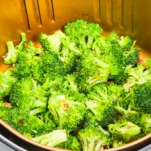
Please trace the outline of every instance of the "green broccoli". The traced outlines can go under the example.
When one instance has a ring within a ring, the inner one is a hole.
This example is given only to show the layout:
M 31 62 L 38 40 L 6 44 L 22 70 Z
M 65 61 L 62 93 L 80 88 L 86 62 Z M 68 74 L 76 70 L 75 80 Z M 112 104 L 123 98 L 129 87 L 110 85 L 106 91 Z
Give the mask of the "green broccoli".
M 118 110 L 117 111 L 119 114 L 120 115 L 118 120 L 127 120 L 137 125 L 141 124 L 140 123 L 140 113 L 138 111 L 134 110 L 131 109 L 131 104 L 128 105 L 128 109 L 124 109 L 123 107 L 119 105 L 119 103 L 116 104 L 118 105 L 114 107 Z
M 60 52 L 61 43 L 61 39 L 66 37 L 66 35 L 60 30 L 57 31 L 53 34 L 52 35 L 48 35 L 43 33 L 40 34 L 39 39 L 39 40 L 41 44 L 44 49 L 44 51 L 46 51 L 58 54 L 59 50 Z
M 9 95 L 11 88 L 13 84 L 14 83 L 15 83 L 17 79 L 15 78 L 11 69 L 9 69 L 3 72 L 0 72 L 0 100 L 3 100 L 5 97 Z
M 121 96 L 122 94 L 123 96 L 124 91 L 123 87 L 120 85 L 118 85 L 114 83 L 106 84 L 107 83 L 103 83 L 95 85 L 92 89 L 91 92 L 90 91 L 87 95 L 89 99 L 101 101 L 102 100 L 115 100 Z
M 106 148 L 109 148 L 112 142 L 110 137 L 109 133 L 100 127 L 95 127 L 92 125 L 88 125 L 90 126 L 87 126 L 82 129 L 78 132 L 77 137 L 81 142 L 82 146 L 82 150 L 85 151 L 95 151 L 102 150 Z
M 41 59 L 40 59 L 41 57 L 40 56 L 43 52 L 42 48 L 36 48 L 32 42 L 30 41 L 28 42 L 24 42 L 21 47 L 19 53 L 18 51 L 17 59 L 14 65 L 13 70 L 14 76 L 20 80 L 21 79 L 25 77 L 27 77 L 31 75 L 36 79 L 34 80 L 41 81 L 39 82 L 43 81 L 43 72 L 42 68 L 40 64 L 41 64 Z
M 54 147 L 66 141 L 67 141 L 68 137 L 68 132 L 67 134 L 66 130 L 62 129 L 56 129 L 58 130 L 53 130 L 52 132 L 45 134 L 42 135 L 37 137 L 32 138 L 32 140 L 39 143 L 47 146 Z
M 84 50 L 88 48 L 88 49 L 92 47 L 93 43 L 97 37 L 99 37 L 102 33 L 102 28 L 98 25 L 100 24 L 92 23 L 88 23 L 87 21 L 80 19 L 77 20 L 72 22 L 65 25 L 64 27 L 64 31 L 66 35 L 70 37 L 71 41 L 72 42 L 76 43 L 76 46 L 80 49 Z
M 125 70 L 128 74 L 128 79 L 127 77 L 125 84 L 124 82 L 124 87 L 126 91 L 128 91 L 136 84 L 142 84 L 148 82 L 150 82 L 151 80 L 151 71 L 150 69 L 146 69 L 144 65 L 139 63 L 138 63 L 136 67 L 130 66 L 132 65 L 127 66 Z
M 10 108 L 5 107 L 6 108 L 2 108 L 4 109 L 0 111 L 0 113 L 2 113 L 0 116 L 2 119 L 3 120 L 11 126 L 16 130 L 25 136 L 31 139 L 33 137 L 39 136 L 45 133 L 47 133 L 53 131 L 56 127 L 55 123 L 53 122 L 51 118 L 49 118 L 49 122 L 44 121 L 36 116 L 30 115 L 27 111 L 22 109 L 22 108 L 19 109 L 14 107 Z M 5 113 L 5 116 L 3 115 L 2 114 Z
M 151 82 L 147 82 L 142 84 L 138 84 L 134 86 L 133 85 L 133 89 L 132 87 L 130 93 L 131 102 L 131 106 L 132 108 L 137 110 L 138 112 L 151 113 L 151 109 L 150 111 L 151 105 Z
M 120 141 L 122 140 L 127 143 L 130 142 L 133 138 L 134 137 L 140 133 L 141 133 L 141 128 L 137 125 L 129 121 L 125 120 L 121 120 L 113 124 L 109 124 L 108 126 L 108 130 L 109 132 L 112 136 L 114 140 Z
M 21 34 L 22 41 L 15 47 L 12 41 L 10 41 L 6 42 L 8 52 L 3 56 L 3 60 L 5 64 L 12 64 L 16 63 L 18 52 L 19 54 L 20 49 L 24 43 L 25 41 L 26 43 L 26 35 L 23 31 Z
M 78 151 L 82 150 L 82 147 L 80 142 L 76 136 L 69 135 L 67 141 L 66 141 L 62 143 L 55 147 L 71 150 Z
M 119 38 L 116 33 L 113 32 L 109 34 L 109 36 L 104 37 L 102 36 L 98 38 L 97 39 L 94 43 L 93 46 L 93 53 L 97 56 L 99 56 L 99 59 L 103 61 L 108 64 L 109 67 L 110 65 L 110 70 L 108 80 L 110 81 L 114 81 L 114 83 L 118 84 L 122 84 L 125 80 L 127 77 L 127 73 L 125 71 L 126 64 L 125 61 L 125 57 L 123 53 L 123 51 L 120 46 L 118 40 L 119 42 Z
M 35 81 L 30 77 L 26 77 L 28 78 L 24 78 L 19 81 L 16 81 L 12 86 L 9 97 L 9 100 L 12 106 L 15 107 L 22 109 L 28 112 L 33 115 L 46 111 L 47 103 L 47 93 L 42 87 L 42 86 L 37 85 Z
M 128 36 L 121 36 L 119 42 L 120 45 L 122 50 L 123 50 L 123 54 L 125 58 L 125 61 L 126 65 L 133 65 L 137 64 L 137 63 L 139 60 L 140 55 L 139 54 L 139 49 L 135 48 L 136 41 L 132 41 L 130 37 Z
M 146 59 L 145 64 L 146 68 L 150 68 L 151 70 L 151 57 L 150 57 Z
M 91 88 L 92 87 L 97 84 L 100 83 L 107 82 L 108 80 L 109 75 L 110 71 L 110 65 L 107 63 L 103 61 L 94 55 L 92 51 L 86 51 L 85 54 L 80 59 L 78 63 L 76 71 L 77 75 L 78 86 L 80 91 L 86 93 L 84 92 L 89 92 Z
M 58 126 L 58 128 L 65 129 L 69 132 L 76 130 L 76 129 L 81 123 L 84 119 L 86 112 L 86 108 L 84 104 L 80 102 L 77 102 L 73 101 L 71 97 L 69 98 L 63 94 L 54 94 L 50 96 L 48 102 L 48 108 L 53 117 L 54 120 Z
M 143 134 L 147 134 L 151 133 L 151 114 L 144 113 L 144 115 L 143 113 L 140 120 L 140 124 L 142 128 L 142 131 L 145 133 Z
M 101 88 L 99 91 L 99 87 L 95 86 L 94 91 L 90 92 L 90 94 L 88 94 L 88 98 L 89 100 L 85 102 L 86 106 L 88 109 L 89 110 L 93 113 L 93 116 L 89 117 L 88 116 L 88 120 L 97 121 L 102 127 L 106 127 L 109 123 L 111 123 L 115 120 L 117 113 L 116 109 L 115 108 L 116 103 L 116 99 L 111 97 L 110 99 L 110 96 L 112 95 L 106 93 L 109 93 L 105 91 L 106 87 L 105 86 L 101 86 L 105 88 Z M 103 90 L 102 92 L 100 91 Z

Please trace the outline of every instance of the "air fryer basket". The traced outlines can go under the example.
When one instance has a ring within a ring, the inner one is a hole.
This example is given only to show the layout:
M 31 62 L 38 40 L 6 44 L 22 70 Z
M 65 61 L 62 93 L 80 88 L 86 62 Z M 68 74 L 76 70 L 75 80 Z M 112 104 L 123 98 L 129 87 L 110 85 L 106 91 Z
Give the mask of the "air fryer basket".
M 41 32 L 45 33 L 50 34 L 59 29 L 62 29 L 65 24 L 72 21 L 76 19 L 84 19 L 91 22 L 99 23 L 105 32 L 116 31 L 120 35 L 129 35 L 133 40 L 137 40 L 137 44 L 141 49 L 141 56 L 143 60 L 151 55 L 151 18 L 150 20 L 151 12 L 151 0 L 87 0 L 11 0 L 0 0 L 0 11 L 1 9 L 0 21 L 0 72 L 5 70 L 9 67 L 3 64 L 2 56 L 6 53 L 6 41 L 12 40 L 16 44 L 20 42 L 20 32 L 24 31 L 27 35 L 27 39 L 36 42 L 38 41 L 38 37 Z M 35 146 L 41 148 L 48 150 L 58 150 L 53 148 L 47 147 L 36 143 L 26 138 L 17 132 L 4 122 L 0 119 L 0 124 L 12 133 L 26 142 Z M 151 139 L 151 133 L 143 138 L 119 148 L 114 150 L 124 150 L 122 151 L 131 150 L 136 150 Z

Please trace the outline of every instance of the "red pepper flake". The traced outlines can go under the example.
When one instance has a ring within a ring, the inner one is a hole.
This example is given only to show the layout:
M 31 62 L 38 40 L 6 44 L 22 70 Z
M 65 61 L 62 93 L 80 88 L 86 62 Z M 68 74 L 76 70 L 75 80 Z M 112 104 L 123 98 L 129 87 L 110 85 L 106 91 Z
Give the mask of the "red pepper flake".
M 144 63 L 144 59 L 140 58 L 139 61 L 140 63 Z
M 88 72 L 88 76 L 90 77 L 91 76 Z
M 66 108 L 70 107 L 69 106 L 69 104 L 66 103 L 62 105 L 65 107 Z
M 29 45 L 27 44 L 24 46 L 27 48 L 29 48 Z
M 23 124 L 23 120 L 21 120 L 23 119 L 19 120 L 19 124 Z

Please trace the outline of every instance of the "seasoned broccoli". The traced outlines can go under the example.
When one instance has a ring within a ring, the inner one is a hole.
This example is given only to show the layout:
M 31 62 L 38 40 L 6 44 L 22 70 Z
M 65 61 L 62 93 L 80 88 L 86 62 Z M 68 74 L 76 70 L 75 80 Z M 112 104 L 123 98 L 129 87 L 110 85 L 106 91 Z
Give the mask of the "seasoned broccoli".
M 82 148 L 81 143 L 80 142 L 76 136 L 69 135 L 67 141 L 66 141 L 62 143 L 55 147 L 71 150 L 78 151 L 80 151 Z
M 146 68 L 150 68 L 151 70 L 151 57 L 150 57 L 146 59 L 145 64 Z
M 67 134 L 66 130 L 62 129 L 56 129 L 58 130 L 53 130 L 52 132 L 45 134 L 42 135 L 37 137 L 32 138 L 32 140 L 41 144 L 52 147 L 56 146 L 62 143 L 63 142 L 67 141 L 68 137 L 68 132 Z
M 40 42 L 45 51 L 51 52 L 54 53 L 58 53 L 60 51 L 61 43 L 61 39 L 66 37 L 64 33 L 60 30 L 57 31 L 53 34 L 52 35 L 48 35 L 43 33 L 40 34 L 39 39 Z
M 110 65 L 107 63 L 103 61 L 94 55 L 92 51 L 86 51 L 85 54 L 80 59 L 77 66 L 77 78 L 79 90 L 82 92 L 83 91 L 90 91 L 91 87 L 99 83 L 107 82 L 108 80 L 109 75 L 110 71 Z
M 54 120 L 58 126 L 60 128 L 65 129 L 69 132 L 76 130 L 76 129 L 81 123 L 84 119 L 86 113 L 86 109 L 84 104 L 82 103 L 73 101 L 71 97 L 69 98 L 66 96 L 62 94 L 58 95 L 59 94 L 54 94 L 49 97 L 48 106 L 49 110 L 52 115 Z
M 16 62 L 18 53 L 19 53 L 20 49 L 24 43 L 25 41 L 26 43 L 26 35 L 23 31 L 21 34 L 22 41 L 15 47 L 12 41 L 10 41 L 6 42 L 7 47 L 8 51 L 3 57 L 4 63 L 7 64 L 14 64 Z
M 43 87 L 38 85 L 37 85 L 35 81 L 30 77 L 26 77 L 28 78 L 24 78 L 19 81 L 16 81 L 12 86 L 9 97 L 9 100 L 13 107 L 21 108 L 22 109 L 28 112 L 33 115 L 46 111 L 47 103 L 47 92 L 41 88 Z
M 3 72 L 0 72 L 0 100 L 4 99 L 4 97 L 8 96 L 10 92 L 11 88 L 13 84 L 14 83 L 15 83 L 17 79 L 15 78 L 11 69 L 9 69 Z
M 126 80 L 126 83 L 125 81 L 124 86 L 125 90 L 129 91 L 135 84 L 142 84 L 148 82 L 150 82 L 151 80 L 151 70 L 148 68 L 147 70 L 143 64 L 138 63 L 136 67 L 134 67 L 130 65 L 125 68 L 127 69 L 125 69 L 129 76 L 128 77 Z
M 19 80 L 25 77 L 31 76 L 31 75 L 38 81 L 43 82 L 43 78 L 42 78 L 44 73 L 43 72 L 41 65 L 41 58 L 40 56 L 43 52 L 42 48 L 36 48 L 33 43 L 29 41 L 30 42 L 24 42 L 23 46 L 22 47 L 17 56 L 17 59 L 15 65 L 14 63 L 13 72 L 14 74 Z
M 119 39 L 119 44 L 120 44 L 122 51 L 123 49 L 123 54 L 125 58 L 125 61 L 126 65 L 135 65 L 139 60 L 139 49 L 135 48 L 136 41 L 132 41 L 130 37 L 128 36 L 121 36 L 120 41 Z
M 64 75 L 66 74 L 65 71 L 63 64 L 63 62 L 59 59 L 58 55 L 49 53 L 47 52 L 46 52 L 42 54 L 41 59 L 42 64 L 41 67 L 42 68 L 44 73 L 47 74 L 53 74 L 53 76 L 55 76 L 59 74 L 63 76 Z
M 111 134 L 115 140 L 121 141 L 122 140 L 127 143 L 128 142 L 132 141 L 130 140 L 141 132 L 141 128 L 137 125 L 131 122 L 125 120 L 121 120 L 113 124 L 109 124 L 108 127 L 109 133 L 111 133 Z
M 128 108 L 129 109 L 124 109 L 123 107 L 119 105 L 119 103 L 116 104 L 118 105 L 114 107 L 118 110 L 117 111 L 120 115 L 119 119 L 117 120 L 127 120 L 137 125 L 141 124 L 140 123 L 140 115 L 138 111 L 134 110 L 131 109 L 131 105 L 129 103 Z
M 147 82 L 142 84 L 138 84 L 134 86 L 133 85 L 133 89 L 132 87 L 130 94 L 131 93 L 130 97 L 132 101 L 131 100 L 131 104 L 132 108 L 133 108 L 139 111 L 139 112 L 150 113 L 151 113 L 151 109 L 150 111 L 151 105 L 151 82 Z
M 92 125 L 88 125 L 90 126 L 87 126 L 80 130 L 77 135 L 78 138 L 81 142 L 83 151 L 95 151 L 102 150 L 106 148 L 109 148 L 111 144 L 111 141 L 112 143 L 110 136 L 109 138 L 109 133 L 100 127 L 95 127 Z
M 93 116 L 89 117 L 88 120 L 88 122 L 89 120 L 92 125 L 94 121 L 97 121 L 102 127 L 106 127 L 108 124 L 113 123 L 113 122 L 116 118 L 117 112 L 115 108 L 116 101 L 103 100 L 98 101 L 96 100 L 89 100 L 85 102 L 86 106 L 93 114 Z
M 31 139 L 33 137 L 35 137 L 43 134 L 46 133 L 53 131 L 56 127 L 55 123 L 54 123 L 50 117 L 49 122 L 45 122 L 36 116 L 30 115 L 25 109 L 24 111 L 21 107 L 20 109 L 12 107 L 13 108 L 5 108 L 7 107 L 3 108 L 3 111 L 0 111 L 0 113 L 5 113 L 5 116 L 1 114 L 2 119 L 9 124 L 15 129 L 22 134 L 27 137 Z
M 91 92 L 89 92 L 87 96 L 88 96 L 89 99 L 101 101 L 102 100 L 115 100 L 121 96 L 122 94 L 123 96 L 124 91 L 123 87 L 120 85 L 118 85 L 114 83 L 106 84 L 108 83 L 104 84 L 106 83 L 100 83 L 102 84 L 98 84 L 92 88 Z
M 67 24 L 64 27 L 64 31 L 66 35 L 70 37 L 71 41 L 76 43 L 77 47 L 83 50 L 88 49 L 90 49 L 92 47 L 93 43 L 97 37 L 99 37 L 102 33 L 102 28 L 98 25 L 100 24 L 92 23 L 88 23 L 87 21 L 80 19 L 79 19 L 75 21 Z
M 143 113 L 140 120 L 140 124 L 142 128 L 142 131 L 145 133 L 143 134 L 147 134 L 151 133 L 151 114 L 144 113 L 144 115 Z
M 125 57 L 123 53 L 123 51 L 120 46 L 118 41 L 119 39 L 119 38 L 116 33 L 113 32 L 108 35 L 110 36 L 104 37 L 102 36 L 98 38 L 97 39 L 94 43 L 93 47 L 94 53 L 97 56 L 99 56 L 99 59 L 103 61 L 109 65 L 110 66 L 110 70 L 108 80 L 113 81 L 114 81 L 114 83 L 120 84 L 124 82 L 127 77 L 127 73 L 125 71 L 126 64 L 125 61 Z
M 50 34 L 41 33 L 39 36 L 39 47 L 37 47 L 33 41 L 28 41 L 24 32 L 21 33 L 21 42 L 16 46 L 11 40 L 6 43 L 8 51 L 3 57 L 4 64 L 8 64 L 10 68 L 3 72 L 0 72 L 0 118 L 26 137 L 38 143 L 60 149 L 80 151 L 95 151 L 122 146 L 130 142 L 138 139 L 151 132 L 151 81 L 151 57 L 141 62 L 139 50 L 136 46 L 136 40 L 133 41 L 130 36 L 120 36 L 115 32 L 110 32 L 107 36 L 104 32 L 99 24 L 86 21 L 82 19 L 78 19 L 66 24 L 62 29 Z

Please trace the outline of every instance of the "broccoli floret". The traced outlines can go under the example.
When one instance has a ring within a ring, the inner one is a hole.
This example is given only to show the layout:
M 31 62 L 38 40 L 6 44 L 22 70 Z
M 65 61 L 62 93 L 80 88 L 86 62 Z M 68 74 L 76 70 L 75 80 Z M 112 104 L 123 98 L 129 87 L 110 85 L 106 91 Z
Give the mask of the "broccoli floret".
M 63 76 L 64 75 L 66 74 L 63 64 L 63 62 L 59 59 L 58 55 L 49 53 L 47 52 L 46 52 L 42 54 L 41 58 L 42 64 L 41 68 L 42 68 L 44 73 L 47 74 L 51 74 L 52 76 L 52 73 L 54 77 L 55 76 L 59 74 Z
M 22 47 L 17 56 L 17 59 L 15 65 L 14 63 L 13 71 L 15 76 L 19 79 L 30 76 L 32 75 L 37 81 L 42 82 L 43 82 L 43 78 L 42 78 L 44 73 L 43 72 L 41 65 L 41 58 L 40 56 L 43 52 L 42 48 L 37 48 L 33 46 L 35 45 L 31 42 L 24 42 L 23 46 Z
M 143 134 L 147 134 L 151 133 L 151 114 L 149 114 L 145 113 L 147 114 L 142 114 L 140 121 L 140 124 L 142 128 L 142 131 L 145 133 Z
M 55 147 L 71 150 L 78 151 L 80 151 L 82 148 L 81 144 L 76 136 L 69 135 L 67 141 L 66 141 L 62 143 Z
M 143 84 L 138 84 L 134 86 L 133 87 L 131 90 L 131 96 L 130 96 L 132 101 L 131 102 L 132 108 L 133 108 L 139 111 L 139 112 L 150 113 L 151 113 L 151 92 L 150 94 L 151 90 L 151 82 L 147 82 Z
M 112 141 L 111 140 L 108 132 L 106 131 L 101 127 L 95 127 L 92 125 L 88 125 L 90 126 L 87 126 L 80 130 L 77 135 L 78 138 L 81 142 L 83 151 L 95 151 L 102 150 L 106 148 L 109 148 L 111 144 Z
M 128 91 L 136 84 L 142 84 L 148 82 L 150 82 L 151 80 L 151 71 L 150 69 L 146 69 L 144 65 L 139 63 L 138 63 L 136 67 L 134 67 L 130 65 L 125 68 L 127 69 L 125 69 L 129 76 L 128 77 L 126 80 L 125 84 L 124 82 L 124 87 L 126 91 Z
M 39 143 L 47 146 L 54 147 L 62 143 L 63 142 L 67 141 L 68 137 L 68 132 L 67 134 L 66 130 L 62 129 L 56 129 L 58 130 L 53 130 L 52 132 L 45 134 L 42 135 L 37 137 L 32 138 L 32 140 Z
M 127 120 L 137 125 L 141 124 L 140 123 L 140 113 L 138 111 L 134 110 L 131 109 L 131 104 L 128 105 L 128 109 L 124 109 L 123 107 L 119 105 L 119 103 L 116 104 L 118 105 L 114 107 L 118 110 L 117 111 L 120 115 L 118 119 L 119 120 Z
M 150 57 L 146 59 L 145 64 L 146 68 L 150 68 L 151 70 L 151 57 Z
M 54 94 L 49 97 L 48 106 L 49 110 L 52 115 L 54 120 L 58 126 L 60 128 L 65 129 L 69 132 L 71 132 L 75 130 L 81 123 L 84 119 L 86 113 L 86 109 L 84 104 L 82 103 L 73 101 L 71 97 L 69 98 L 66 96 L 62 94 Z
M 89 92 L 91 88 L 92 87 L 97 84 L 100 83 L 107 82 L 109 76 L 110 70 L 110 65 L 107 63 L 103 61 L 94 55 L 92 51 L 85 51 L 86 54 L 81 57 L 78 63 L 76 71 L 77 75 L 78 86 L 80 91 L 83 92 Z
M 125 64 L 128 65 L 135 65 L 139 60 L 139 49 L 137 48 L 135 48 L 136 41 L 132 41 L 130 37 L 128 36 L 121 36 L 119 42 L 120 45 L 122 50 L 123 50 L 123 54 L 125 58 Z
M 89 123 L 93 124 L 94 122 L 95 121 L 99 123 L 102 127 L 106 127 L 108 124 L 113 123 L 116 118 L 117 112 L 115 108 L 116 101 L 106 100 L 99 100 L 101 101 L 93 100 L 89 100 L 85 102 L 86 106 L 93 114 L 93 116 L 90 116 L 88 119 Z
M 113 124 L 109 124 L 108 127 L 109 134 L 110 132 L 113 138 L 114 139 L 120 141 L 122 140 L 127 143 L 131 141 L 133 138 L 134 137 L 140 133 L 141 132 L 141 128 L 137 125 L 129 121 L 123 120 L 121 120 Z
M 105 37 L 102 36 L 102 37 L 97 38 L 93 45 L 94 54 L 97 56 L 99 56 L 99 58 L 110 66 L 110 70 L 108 80 L 111 80 L 115 82 L 113 83 L 120 84 L 124 82 L 124 81 L 127 77 L 127 73 L 125 72 L 125 68 L 126 64 L 125 61 L 125 57 L 123 53 L 123 51 L 120 46 L 118 40 L 119 42 L 119 38 L 116 33 L 112 32 L 109 36 Z
M 45 90 L 43 90 L 42 86 L 37 85 L 35 81 L 30 77 L 26 77 L 28 78 L 24 78 L 19 81 L 16 81 L 12 86 L 9 97 L 9 100 L 12 106 L 15 107 L 20 108 L 29 112 L 33 115 L 46 111 L 47 103 L 47 94 Z
M 0 119 L 3 119 L 1 120 L 6 121 L 10 115 L 9 111 L 11 107 L 7 107 L 5 106 L 5 102 L 4 101 L 0 101 Z
M 87 96 L 88 96 L 89 99 L 98 100 L 98 101 L 103 100 L 115 100 L 121 96 L 124 92 L 124 90 L 122 86 L 120 85 L 119 85 L 112 83 L 108 84 L 103 83 L 99 84 L 98 84 L 92 88 L 91 92 L 89 92 Z
M 115 148 L 126 145 L 127 144 L 123 141 L 119 140 L 120 141 L 116 140 L 113 140 L 112 147 L 113 148 Z
M 107 37 L 103 36 L 99 37 L 93 42 L 92 48 L 94 54 L 95 53 L 96 56 L 99 57 L 108 51 L 112 48 L 112 46 L 110 42 Z
M 118 41 L 123 51 L 129 51 L 131 48 L 133 44 L 133 43 L 132 39 L 128 36 L 121 36 L 119 40 Z
M 125 60 L 125 64 L 128 65 L 136 65 L 138 62 L 140 57 L 139 53 L 139 49 L 135 48 L 132 47 L 129 51 L 124 53 Z
M 111 55 L 106 54 L 105 56 L 108 60 L 110 62 L 111 70 L 109 75 L 109 79 L 113 81 L 113 82 L 117 84 L 121 84 L 125 81 L 128 76 L 128 75 L 125 70 L 125 66 L 126 67 L 124 58 L 123 53 L 119 47 L 118 46 L 114 46 L 114 44 L 111 52 Z
M 22 49 L 22 46 L 26 40 L 26 34 L 22 32 L 21 35 L 22 41 L 15 47 L 12 41 L 10 41 L 6 42 L 7 47 L 8 51 L 3 57 L 4 62 L 5 64 L 9 64 L 10 65 L 15 63 L 17 59 L 17 56 L 20 50 L 21 47 Z
M 88 23 L 87 21 L 80 19 L 77 20 L 72 22 L 65 25 L 64 27 L 64 31 L 66 35 L 70 37 L 71 41 L 76 43 L 76 46 L 81 49 L 84 50 L 88 48 L 91 48 L 93 43 L 97 37 L 99 37 L 102 33 L 102 28 L 98 25 L 100 24 L 92 23 Z
M 14 83 L 15 83 L 17 79 L 15 78 L 11 69 L 9 69 L 3 72 L 0 72 L 0 100 L 1 100 L 5 99 L 3 98 L 9 95 L 11 88 L 13 84 Z
M 11 126 L 16 130 L 25 136 L 31 139 L 33 137 L 35 137 L 43 134 L 46 133 L 53 131 L 56 127 L 56 126 L 50 117 L 49 122 L 45 122 L 41 119 L 36 116 L 31 115 L 25 110 L 21 108 L 20 109 L 16 108 L 5 108 L 7 107 L 3 108 L 3 111 L 0 111 L 0 113 L 5 112 L 5 116 L 1 115 L 2 120 L 3 120 Z
M 67 74 L 64 78 L 64 80 L 62 86 L 65 90 L 65 91 L 69 91 L 69 93 L 72 92 L 70 93 L 74 92 L 77 92 L 78 94 L 78 88 L 76 79 L 76 75 L 74 74 Z
M 44 49 L 44 51 L 46 51 L 58 54 L 60 50 L 61 44 L 61 39 L 66 37 L 66 35 L 60 30 L 57 31 L 53 34 L 52 35 L 48 35 L 43 33 L 40 34 L 39 39 L 39 40 L 41 44 Z

